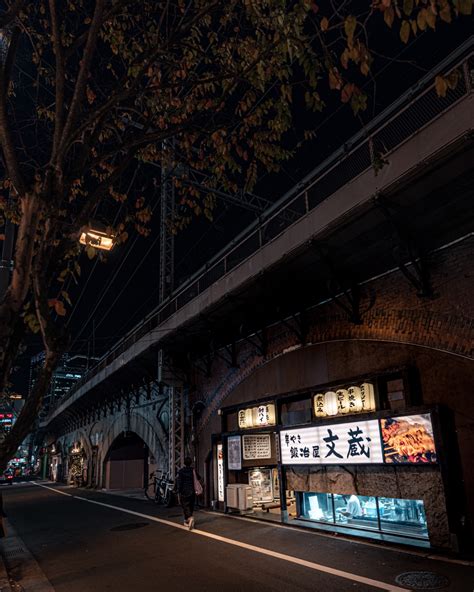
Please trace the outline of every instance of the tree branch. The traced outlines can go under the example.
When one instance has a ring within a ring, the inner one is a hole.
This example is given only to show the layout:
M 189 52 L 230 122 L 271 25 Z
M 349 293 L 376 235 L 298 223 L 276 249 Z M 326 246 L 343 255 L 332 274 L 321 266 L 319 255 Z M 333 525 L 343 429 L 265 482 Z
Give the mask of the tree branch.
M 17 16 L 25 4 L 27 0 L 16 0 L 12 6 L 11 6 L 7 12 L 3 13 L 0 17 L 0 29 L 7 27 Z
M 5 63 L 0 64 L 0 141 L 8 174 L 14 185 L 15 191 L 21 196 L 24 192 L 24 184 L 19 165 L 16 151 L 10 127 L 7 103 L 8 91 L 10 79 L 10 73 L 16 52 L 19 36 L 19 29 L 15 28 L 12 33 Z
M 90 27 L 89 32 L 80 67 L 69 112 L 62 135 L 62 138 L 57 151 L 58 155 L 62 153 L 65 147 L 69 142 L 69 136 L 75 124 L 79 114 L 81 102 L 85 93 L 87 78 L 88 78 L 90 65 L 96 49 L 97 40 L 100 28 L 102 25 L 102 18 L 104 6 L 104 0 L 97 0 L 94 13 Z
M 65 78 L 64 59 L 57 13 L 56 8 L 56 0 L 49 0 L 49 8 L 51 16 L 52 36 L 52 43 L 56 61 L 55 76 L 55 116 L 53 142 L 51 160 L 54 161 L 56 157 L 63 128 L 64 110 L 64 92 Z

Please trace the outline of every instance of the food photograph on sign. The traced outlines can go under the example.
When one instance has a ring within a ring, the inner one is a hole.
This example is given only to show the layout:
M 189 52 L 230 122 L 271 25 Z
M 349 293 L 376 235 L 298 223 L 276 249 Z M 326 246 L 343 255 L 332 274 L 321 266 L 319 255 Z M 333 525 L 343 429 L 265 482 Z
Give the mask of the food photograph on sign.
M 407 463 L 411 464 L 426 463 L 433 463 L 437 462 L 437 457 L 432 424 L 430 414 L 421 414 L 419 415 L 407 416 L 395 418 L 388 418 L 380 420 L 385 463 L 400 464 Z

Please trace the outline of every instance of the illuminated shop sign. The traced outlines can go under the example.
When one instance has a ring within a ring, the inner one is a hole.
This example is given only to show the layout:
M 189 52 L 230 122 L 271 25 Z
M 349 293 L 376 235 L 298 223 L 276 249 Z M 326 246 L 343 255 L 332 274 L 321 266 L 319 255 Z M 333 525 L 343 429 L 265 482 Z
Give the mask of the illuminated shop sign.
M 314 395 L 313 400 L 314 413 L 316 418 L 323 418 L 332 416 L 374 411 L 376 408 L 375 402 L 374 387 L 372 383 L 367 382 L 357 386 L 351 386 L 333 391 L 329 391 L 325 393 L 319 393 Z
M 276 420 L 275 403 L 267 403 L 251 408 L 243 409 L 238 412 L 238 424 L 240 429 L 256 428 L 261 427 L 272 426 L 276 424 Z
M 419 414 L 421 415 L 405 416 L 380 420 L 383 447 L 385 462 L 392 464 L 411 464 L 434 463 L 437 461 L 437 456 L 430 414 Z
M 223 449 L 222 444 L 217 444 L 217 462 L 218 484 L 218 501 L 225 501 L 224 494 L 224 468 L 223 453 Z
M 281 459 L 283 465 L 308 465 L 323 464 L 327 465 L 368 464 L 380 464 L 384 463 L 399 464 L 435 463 L 437 459 L 430 414 L 361 421 L 322 426 L 315 426 L 298 429 L 284 430 L 280 432 Z
M 298 464 L 302 465 L 313 464 L 356 464 L 383 463 L 382 447 L 378 420 L 363 421 L 325 426 L 315 426 L 307 428 L 287 430 L 280 432 L 280 437 L 282 464 Z

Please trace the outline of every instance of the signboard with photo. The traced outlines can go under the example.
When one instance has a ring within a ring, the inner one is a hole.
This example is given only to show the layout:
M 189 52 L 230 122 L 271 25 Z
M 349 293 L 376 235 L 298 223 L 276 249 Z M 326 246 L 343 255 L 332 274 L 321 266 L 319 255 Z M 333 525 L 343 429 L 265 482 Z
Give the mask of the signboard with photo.
M 253 502 L 266 502 L 273 501 L 272 476 L 271 469 L 256 469 L 249 471 L 249 483 L 252 489 Z
M 430 414 L 424 414 L 383 419 L 380 420 L 383 445 L 383 449 L 384 459 L 386 463 L 395 464 L 412 464 L 437 463 L 437 456 L 433 432 L 433 428 Z
M 322 426 L 316 426 L 299 429 L 285 430 L 280 432 L 280 443 L 282 464 L 290 465 L 327 464 L 360 464 L 383 463 L 382 448 L 378 420 L 365 420 L 363 421 Z
M 270 433 L 265 435 L 247 435 L 243 436 L 243 456 L 244 460 L 248 460 L 267 459 L 271 458 L 271 448 Z
M 241 445 L 241 436 L 232 436 L 227 438 L 227 447 L 228 469 L 231 470 L 241 470 L 242 466 Z

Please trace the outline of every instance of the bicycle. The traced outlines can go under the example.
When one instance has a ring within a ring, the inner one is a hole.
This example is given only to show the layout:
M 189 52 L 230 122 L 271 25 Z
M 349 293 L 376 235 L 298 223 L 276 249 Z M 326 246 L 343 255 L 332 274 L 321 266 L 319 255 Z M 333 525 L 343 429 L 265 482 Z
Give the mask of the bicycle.
M 159 475 L 155 474 L 159 471 L 154 472 L 156 473 L 151 473 L 148 485 L 144 490 L 145 496 L 149 499 L 157 504 L 162 504 L 169 507 L 173 504 L 174 498 L 174 481 L 169 476 L 168 472 L 160 471 Z M 150 490 L 150 486 L 152 486 L 151 492 Z

